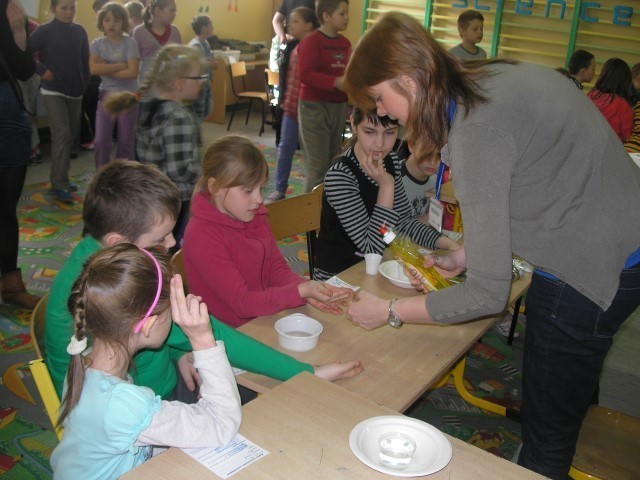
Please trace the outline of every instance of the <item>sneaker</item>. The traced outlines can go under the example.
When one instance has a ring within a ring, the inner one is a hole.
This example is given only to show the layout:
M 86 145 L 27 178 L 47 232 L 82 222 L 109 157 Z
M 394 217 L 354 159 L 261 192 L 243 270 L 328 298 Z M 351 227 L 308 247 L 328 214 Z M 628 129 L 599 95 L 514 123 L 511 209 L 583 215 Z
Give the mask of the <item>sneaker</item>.
M 512 312 L 507 311 L 502 318 L 498 320 L 494 326 L 495 331 L 504 337 L 508 337 L 510 331 L 512 320 Z M 519 337 L 519 334 L 516 330 L 514 333 L 514 338 Z
M 53 192 L 57 199 L 57 200 L 68 203 L 73 202 L 74 198 L 72 193 L 68 190 L 60 189 L 53 189 Z
M 83 150 L 90 151 L 94 150 L 94 146 L 95 148 L 94 141 L 82 144 L 81 145 L 81 149 Z
M 286 197 L 285 193 L 277 191 L 275 191 L 268 195 L 264 201 L 264 204 L 267 205 L 274 202 L 284 199 Z

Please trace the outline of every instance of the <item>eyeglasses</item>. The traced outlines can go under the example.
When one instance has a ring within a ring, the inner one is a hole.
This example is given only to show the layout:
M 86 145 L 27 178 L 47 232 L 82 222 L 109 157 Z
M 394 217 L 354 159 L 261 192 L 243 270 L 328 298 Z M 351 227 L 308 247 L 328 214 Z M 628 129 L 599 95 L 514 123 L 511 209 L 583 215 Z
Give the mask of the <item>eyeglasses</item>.
M 194 76 L 184 76 L 180 78 L 186 79 L 197 80 L 201 80 L 203 81 L 208 79 L 209 78 L 208 74 L 202 74 L 204 75 Z

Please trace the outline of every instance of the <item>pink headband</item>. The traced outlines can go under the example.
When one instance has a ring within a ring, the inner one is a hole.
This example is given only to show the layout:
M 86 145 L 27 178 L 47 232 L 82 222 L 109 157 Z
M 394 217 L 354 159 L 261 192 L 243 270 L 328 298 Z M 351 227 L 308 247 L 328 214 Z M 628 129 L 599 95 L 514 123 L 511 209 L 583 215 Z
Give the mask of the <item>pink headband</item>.
M 142 320 L 138 323 L 134 329 L 134 333 L 139 333 L 143 326 L 145 321 L 147 320 L 156 307 L 160 297 L 162 286 L 162 273 L 161 268 L 157 260 L 150 252 L 143 248 L 140 248 L 140 250 L 150 257 L 153 261 L 155 265 L 157 270 L 158 280 L 158 284 L 156 294 L 153 302 L 149 309 Z

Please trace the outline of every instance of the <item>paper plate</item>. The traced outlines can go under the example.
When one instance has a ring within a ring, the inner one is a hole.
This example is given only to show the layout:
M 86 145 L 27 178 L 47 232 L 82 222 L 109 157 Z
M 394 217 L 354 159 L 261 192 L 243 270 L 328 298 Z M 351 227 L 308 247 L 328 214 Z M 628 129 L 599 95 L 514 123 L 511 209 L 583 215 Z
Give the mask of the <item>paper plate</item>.
M 399 415 L 371 417 L 361 422 L 352 429 L 349 439 L 349 444 L 352 451 L 361 462 L 373 469 L 386 474 L 401 477 L 423 476 L 438 472 L 450 462 L 452 455 L 452 446 L 444 434 L 434 427 L 422 421 Z M 382 434 L 391 432 L 398 432 L 409 436 L 416 442 L 416 450 L 409 465 L 401 470 L 390 468 L 381 464 L 379 460 L 379 445 L 378 440 Z

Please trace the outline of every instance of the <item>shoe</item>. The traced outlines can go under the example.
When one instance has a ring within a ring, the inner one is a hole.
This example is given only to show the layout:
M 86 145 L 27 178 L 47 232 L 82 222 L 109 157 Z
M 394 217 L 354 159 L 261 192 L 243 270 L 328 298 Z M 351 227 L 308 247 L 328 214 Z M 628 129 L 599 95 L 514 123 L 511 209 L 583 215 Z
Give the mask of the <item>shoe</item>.
M 28 293 L 21 276 L 21 269 L 16 269 L 18 270 L 2 274 L 0 278 L 1 284 L 2 303 L 9 303 L 30 309 L 34 308 L 40 299 L 40 297 Z
M 283 199 L 286 197 L 285 193 L 277 191 L 274 191 L 265 198 L 264 203 L 266 205 Z
M 512 320 L 512 312 L 507 311 L 502 318 L 498 320 L 494 326 L 495 331 L 504 337 L 508 337 L 510 331 Z M 519 337 L 519 334 L 516 330 L 514 333 L 514 338 Z
M 53 192 L 57 199 L 60 201 L 68 203 L 73 202 L 74 198 L 72 193 L 68 190 L 60 189 L 53 189 Z
M 92 141 L 88 143 L 81 144 L 81 149 L 83 150 L 90 151 L 94 150 L 95 145 L 93 141 Z

